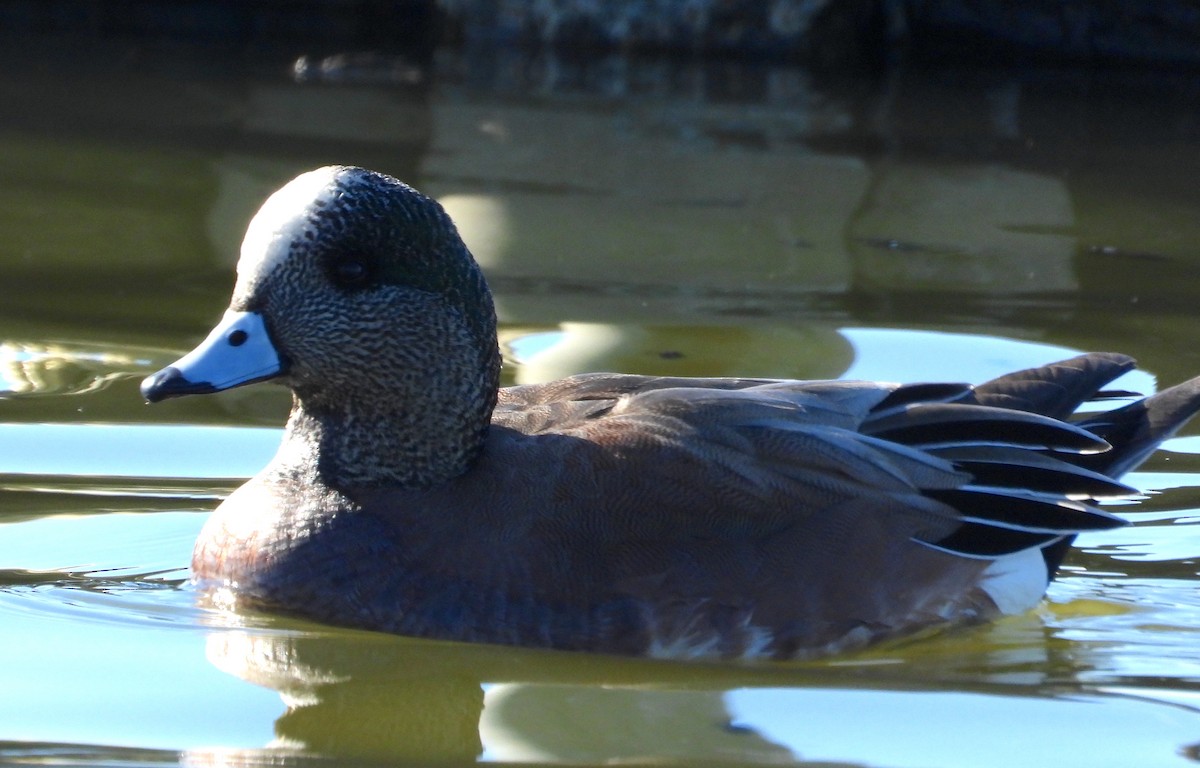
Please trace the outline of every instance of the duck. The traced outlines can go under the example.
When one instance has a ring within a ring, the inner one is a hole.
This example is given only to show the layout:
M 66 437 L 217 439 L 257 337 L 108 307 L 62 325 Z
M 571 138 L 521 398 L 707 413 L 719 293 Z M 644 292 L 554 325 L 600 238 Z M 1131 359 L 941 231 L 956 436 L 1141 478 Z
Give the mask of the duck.
M 197 348 L 143 381 L 140 393 L 149 403 L 269 381 L 291 388 L 292 406 L 277 454 L 264 469 L 222 501 L 194 544 L 190 578 L 202 595 L 221 595 L 226 607 L 294 615 L 334 625 L 443 640 L 673 659 L 808 659 L 1029 610 L 1040 602 L 1077 535 L 1126 524 L 1101 503 L 1138 493 L 1120 480 L 1200 410 L 1200 378 L 1142 398 L 1106 387 L 1136 364 L 1122 353 L 1091 353 L 976 384 L 702 378 L 596 373 L 502 388 L 496 312 L 484 274 L 439 203 L 389 175 L 357 167 L 330 166 L 303 173 L 268 197 L 246 228 L 229 309 Z M 1083 403 L 1125 398 L 1107 410 L 1078 412 Z

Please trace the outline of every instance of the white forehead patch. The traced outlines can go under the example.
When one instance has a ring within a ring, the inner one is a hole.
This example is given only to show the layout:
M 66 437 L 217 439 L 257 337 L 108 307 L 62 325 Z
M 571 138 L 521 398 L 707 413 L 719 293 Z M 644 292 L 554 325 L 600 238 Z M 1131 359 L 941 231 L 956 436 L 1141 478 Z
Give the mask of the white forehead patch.
M 237 268 L 239 291 L 250 288 L 253 283 L 267 274 L 287 257 L 291 242 L 302 234 L 310 210 L 316 202 L 331 199 L 335 190 L 334 180 L 342 169 L 336 166 L 328 166 L 301 174 L 268 197 L 247 227 Z

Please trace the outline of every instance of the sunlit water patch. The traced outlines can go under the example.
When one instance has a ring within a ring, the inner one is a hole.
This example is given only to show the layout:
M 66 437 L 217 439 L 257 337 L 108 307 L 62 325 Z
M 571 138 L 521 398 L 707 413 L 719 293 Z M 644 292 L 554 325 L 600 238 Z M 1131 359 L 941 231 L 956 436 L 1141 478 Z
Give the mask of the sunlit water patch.
M 825 690 L 731 691 L 729 698 L 735 724 L 753 728 L 757 733 L 809 760 L 912 767 L 979 765 L 1020 765 L 1161 766 L 1185 764 L 1188 745 L 1180 736 L 1200 729 L 1200 700 L 1177 705 L 1132 693 L 1128 695 L 1071 694 L 1047 698 L 961 692 L 908 692 Z M 1079 733 L 1080 722 L 1085 721 L 1089 740 L 1102 739 L 1103 749 L 1097 750 L 1095 740 L 1086 747 L 1077 738 L 1064 738 L 1064 734 Z M 847 713 L 853 713 L 854 726 L 847 723 Z M 1106 738 L 1104 734 L 1120 734 L 1120 738 Z
M 1083 351 L 1062 346 L 990 335 L 883 328 L 841 328 L 840 332 L 854 348 L 854 362 L 841 378 L 874 381 L 912 382 L 917 381 L 958 381 L 978 383 L 1021 369 L 1035 367 L 1078 355 Z M 1110 388 L 1149 393 L 1156 389 L 1153 374 L 1135 369 L 1111 384 Z
M 75 343 L 54 342 L 48 343 L 9 340 L 0 342 L 0 396 L 67 395 L 95 392 L 128 375 L 130 371 L 163 354 L 163 350 L 139 350 L 117 344 Z
M 109 479 L 116 478 L 181 478 L 204 479 L 249 478 L 268 462 L 278 447 L 281 429 L 133 424 L 11 424 L 0 424 L 0 474 L 86 476 Z
M 161 622 L 199 625 L 190 592 L 184 588 L 191 549 L 207 514 L 226 493 L 268 461 L 279 441 L 278 429 L 160 425 L 32 424 L 0 424 L 0 486 L 5 492 L 0 512 L 0 611 L 40 611 L 72 621 Z

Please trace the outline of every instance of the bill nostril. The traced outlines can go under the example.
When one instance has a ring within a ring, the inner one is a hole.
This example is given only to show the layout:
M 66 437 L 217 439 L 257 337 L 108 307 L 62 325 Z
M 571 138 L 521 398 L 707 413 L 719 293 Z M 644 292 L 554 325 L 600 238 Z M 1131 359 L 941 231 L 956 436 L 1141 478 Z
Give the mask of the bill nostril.
M 229 344 L 234 347 L 238 347 L 245 343 L 248 339 L 248 335 L 246 331 L 238 329 L 231 332 L 227 338 Z

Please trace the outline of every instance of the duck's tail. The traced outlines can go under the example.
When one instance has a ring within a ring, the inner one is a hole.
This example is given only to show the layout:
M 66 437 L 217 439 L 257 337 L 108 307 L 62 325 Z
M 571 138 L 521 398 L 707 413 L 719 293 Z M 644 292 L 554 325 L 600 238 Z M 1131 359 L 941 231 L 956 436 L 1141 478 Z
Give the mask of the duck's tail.
M 970 557 L 994 558 L 1035 547 L 1041 549 L 1051 576 L 1078 532 L 1118 527 L 1125 522 L 1089 502 L 1135 494 L 1136 490 L 1119 483 L 1119 477 L 1141 464 L 1155 449 L 1200 410 L 1200 377 L 1108 412 L 1073 415 L 1084 402 L 1132 395 L 1102 388 L 1135 366 L 1132 357 L 1097 352 L 1034 369 L 1019 371 L 971 388 L 916 386 L 898 388 L 872 412 L 863 426 L 867 433 L 917 448 L 949 461 L 972 476 L 972 483 L 952 489 L 925 489 L 924 494 L 956 509 L 962 522 L 952 533 L 924 543 Z
M 1063 422 L 1050 430 L 1069 428 L 1044 447 L 1062 452 L 1053 453 L 1057 459 L 1115 481 L 1145 461 L 1161 443 L 1172 436 L 1200 410 L 1200 376 L 1110 411 L 1073 415 L 1084 402 L 1135 396 L 1132 392 L 1102 389 L 1135 366 L 1133 358 L 1115 353 L 1091 353 L 1037 368 L 1014 372 L 974 387 L 968 396 L 955 395 L 942 401 L 957 405 L 972 404 L 992 409 L 992 425 L 1003 425 L 1011 442 L 1027 450 L 1051 435 L 1036 433 L 1046 426 L 1037 416 Z M 952 420 L 969 445 L 972 437 L 983 439 L 981 426 L 990 419 L 984 414 L 967 419 L 967 409 L 955 409 L 964 416 Z M 1067 445 L 1076 438 L 1097 437 L 1097 444 L 1108 448 L 1097 451 L 1085 445 L 1086 439 Z M 905 425 L 911 433 L 914 426 L 926 421 L 910 411 Z M 945 421 L 936 426 L 942 435 L 950 431 Z M 880 415 L 873 415 L 869 423 L 881 422 Z M 1091 495 L 1087 486 L 1073 489 Z M 1012 411 L 1037 415 L 1031 419 Z M 1009 484 L 1016 486 L 1019 478 L 1012 478 Z
M 1113 447 L 1105 452 L 1078 456 L 1076 464 L 1116 479 L 1143 463 L 1161 443 L 1171 437 L 1194 415 L 1200 411 L 1200 377 L 1197 377 L 1115 410 L 1086 416 L 1075 423 L 1108 442 Z
M 1200 411 L 1200 376 L 1117 409 L 1080 418 L 1075 424 L 1103 439 L 1112 446 L 1110 450 L 1098 453 L 1077 455 L 1072 462 L 1077 466 L 1116 479 L 1137 468 L 1166 440 L 1175 435 L 1182 426 Z M 1042 550 L 1049 574 L 1053 577 L 1076 537 L 1070 536 Z

